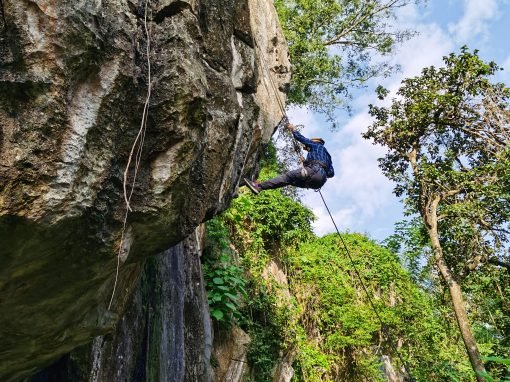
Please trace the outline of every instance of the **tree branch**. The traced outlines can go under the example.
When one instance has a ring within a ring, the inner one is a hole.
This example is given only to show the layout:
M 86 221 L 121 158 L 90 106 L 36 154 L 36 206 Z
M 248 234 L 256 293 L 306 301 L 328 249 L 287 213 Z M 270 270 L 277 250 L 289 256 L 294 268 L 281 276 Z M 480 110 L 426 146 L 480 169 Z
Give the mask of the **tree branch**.
M 387 3 L 379 8 L 375 8 L 372 12 L 368 12 L 347 29 L 328 41 L 323 44 L 326 46 L 333 45 L 340 40 L 353 31 L 361 24 L 368 19 L 381 12 L 385 10 L 389 9 L 401 0 L 392 0 Z

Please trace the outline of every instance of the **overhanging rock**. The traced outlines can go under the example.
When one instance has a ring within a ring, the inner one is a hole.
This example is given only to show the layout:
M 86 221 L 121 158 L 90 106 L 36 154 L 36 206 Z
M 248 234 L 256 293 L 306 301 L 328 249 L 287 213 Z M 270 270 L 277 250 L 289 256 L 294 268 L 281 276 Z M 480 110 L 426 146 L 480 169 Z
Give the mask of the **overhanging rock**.
M 79 345 L 112 330 L 138 280 L 144 259 L 180 242 L 201 222 L 228 206 L 241 175 L 250 171 L 261 145 L 267 142 L 281 116 L 274 91 L 268 86 L 270 74 L 280 89 L 289 82 L 289 66 L 285 45 L 271 0 L 229 0 L 151 1 L 145 25 L 145 1 L 126 0 L 61 2 L 46 0 L 3 0 L 0 26 L 0 270 L 0 380 L 19 380 Z M 106 309 L 112 292 L 124 218 L 123 173 L 134 140 L 139 131 L 149 74 L 146 50 L 149 42 L 152 89 L 144 143 L 124 236 L 117 292 L 110 312 Z

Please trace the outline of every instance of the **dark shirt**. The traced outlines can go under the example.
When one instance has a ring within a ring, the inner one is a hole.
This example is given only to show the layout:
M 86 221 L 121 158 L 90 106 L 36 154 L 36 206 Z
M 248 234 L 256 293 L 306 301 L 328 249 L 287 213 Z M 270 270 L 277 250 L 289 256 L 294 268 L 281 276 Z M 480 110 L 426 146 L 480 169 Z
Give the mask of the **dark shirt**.
M 306 161 L 311 161 L 316 160 L 322 162 L 326 167 L 326 174 L 328 178 L 334 177 L 334 170 L 332 164 L 331 156 L 323 145 L 319 143 L 313 141 L 305 137 L 298 132 L 294 130 L 293 134 L 296 140 L 307 146 L 309 149 L 306 159 Z

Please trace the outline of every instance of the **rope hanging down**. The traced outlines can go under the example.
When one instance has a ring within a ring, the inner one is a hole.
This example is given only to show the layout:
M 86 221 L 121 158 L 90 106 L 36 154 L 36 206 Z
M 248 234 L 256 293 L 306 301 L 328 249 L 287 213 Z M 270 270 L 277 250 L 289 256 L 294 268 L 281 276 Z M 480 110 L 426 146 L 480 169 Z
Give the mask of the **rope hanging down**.
M 258 49 L 260 58 L 261 58 L 264 68 L 266 68 L 268 72 L 268 77 L 272 86 L 278 102 L 278 105 L 282 114 L 282 117 L 287 118 L 284 101 L 280 98 L 278 88 L 271 75 L 270 71 L 269 66 L 266 60 L 263 52 L 258 44 L 256 37 L 253 38 L 253 39 L 255 47 Z M 270 92 L 266 81 L 264 81 L 264 84 L 269 94 Z M 265 79 L 264 75 L 263 77 L 262 75 L 263 79 Z
M 284 127 L 290 122 L 286 113 L 284 101 L 280 98 L 279 91 L 278 87 L 273 78 L 270 71 L 269 66 L 265 58 L 264 54 L 259 46 L 256 38 L 254 38 L 254 46 L 258 49 L 260 57 L 264 67 L 267 69 L 269 81 L 272 87 L 274 93 L 276 97 L 279 108 L 282 115 L 282 118 L 278 124 L 277 129 Z M 302 172 L 305 171 L 303 163 L 304 161 L 299 144 L 293 135 L 294 134 L 290 134 L 295 152 L 298 157 Z M 264 76 L 262 76 L 264 84 L 269 95 L 271 92 L 266 81 Z
M 369 303 L 377 318 L 382 328 L 386 326 L 383 321 L 379 314 L 371 297 L 368 290 L 363 281 L 360 273 L 356 266 L 354 261 L 349 251 L 347 246 L 340 233 L 335 221 L 325 200 L 320 189 L 318 191 L 334 226 L 337 234 L 340 239 L 351 264 L 354 270 L 369 301 Z M 410 382 L 414 382 L 414 380 L 407 364 L 404 360 L 400 353 L 395 345 L 395 342 L 389 332 L 384 333 L 387 337 L 389 343 L 393 350 L 397 355 L 403 366 L 406 372 L 409 377 Z
M 125 203 L 125 212 L 117 257 L 116 271 L 115 275 L 114 284 L 108 307 L 109 312 L 113 303 L 114 298 L 118 282 L 120 266 L 120 262 L 126 233 L 127 221 L 129 213 L 132 210 L 130 205 L 131 199 L 133 195 L 139 168 L 141 162 L 141 158 L 145 137 L 147 125 L 148 112 L 151 95 L 151 63 L 150 56 L 151 44 L 150 37 L 151 31 L 148 25 L 148 9 L 150 6 L 150 0 L 146 0 L 144 14 L 144 31 L 146 39 L 147 71 L 147 92 L 142 115 L 140 127 L 131 149 L 123 176 L 123 192 Z M 134 155 L 134 173 L 130 189 L 128 193 L 128 178 L 130 166 L 133 160 Z
M 335 221 L 325 200 L 320 189 L 318 191 L 320 196 L 335 228 L 336 232 L 342 243 L 345 251 L 353 268 L 368 299 L 369 303 L 377 318 L 383 330 L 386 327 L 375 306 L 368 290 L 358 270 L 346 244 L 341 235 Z M 277 128 L 282 127 L 289 123 L 284 104 L 279 95 L 278 88 L 271 75 L 269 67 L 261 50 L 255 38 L 254 43 L 257 48 L 258 48 L 263 65 L 267 70 L 269 79 L 278 102 L 279 107 L 283 117 L 278 124 Z M 409 382 L 413 382 L 415 381 L 406 362 L 405 362 L 398 349 L 393 338 L 387 330 L 385 334 L 391 347 L 401 362 L 409 378 Z M 303 161 L 299 144 L 292 135 L 295 150 L 300 160 L 301 166 L 303 166 Z M 269 94 L 270 92 L 266 82 L 263 81 Z

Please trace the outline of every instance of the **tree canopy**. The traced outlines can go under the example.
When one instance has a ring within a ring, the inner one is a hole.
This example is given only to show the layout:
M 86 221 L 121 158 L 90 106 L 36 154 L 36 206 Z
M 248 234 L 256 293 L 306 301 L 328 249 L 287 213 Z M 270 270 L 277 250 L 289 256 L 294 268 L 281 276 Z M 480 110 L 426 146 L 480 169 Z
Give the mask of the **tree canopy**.
M 380 58 L 391 53 L 396 44 L 411 36 L 412 32 L 408 30 L 398 30 L 394 25 L 395 13 L 398 9 L 418 0 L 274 0 L 288 42 L 292 67 L 292 76 L 289 103 L 297 105 L 306 105 L 317 111 L 325 113 L 330 116 L 335 107 L 346 104 L 351 88 L 361 86 L 369 79 L 375 76 L 390 74 L 392 68 L 383 60 L 373 60 L 376 56 Z
M 475 269 L 481 262 L 500 261 L 504 258 L 508 242 L 510 211 L 509 185 L 510 173 L 510 90 L 503 85 L 489 82 L 499 67 L 493 62 L 486 63 L 478 57 L 477 51 L 471 52 L 464 46 L 458 55 L 453 53 L 443 59 L 446 66 L 424 68 L 420 76 L 404 80 L 390 107 L 370 106 L 370 113 L 376 120 L 363 136 L 388 148 L 389 152 L 380 161 L 380 166 L 387 177 L 396 182 L 395 193 L 404 197 L 409 213 L 419 213 L 428 234 L 435 263 L 449 289 L 456 318 L 473 368 L 479 381 L 483 381 L 484 367 L 470 326 L 459 283 L 466 269 Z M 381 89 L 382 96 L 388 93 Z
M 380 166 L 387 177 L 396 182 L 395 192 L 397 196 L 405 196 L 408 211 L 425 213 L 434 198 L 440 198 L 439 223 L 443 228 L 442 242 L 445 247 L 453 246 L 457 257 L 451 261 L 464 267 L 467 262 L 488 260 L 496 256 L 503 256 L 509 233 L 508 224 L 510 213 L 510 110 L 509 105 L 510 89 L 501 84 L 493 84 L 488 80 L 499 68 L 494 62 L 485 63 L 478 56 L 476 50 L 471 54 L 465 46 L 459 55 L 451 54 L 444 58 L 445 66 L 438 69 L 434 67 L 425 68 L 421 76 L 405 79 L 390 107 L 370 106 L 370 113 L 377 119 L 364 136 L 387 147 L 389 151 L 385 157 L 380 159 Z

